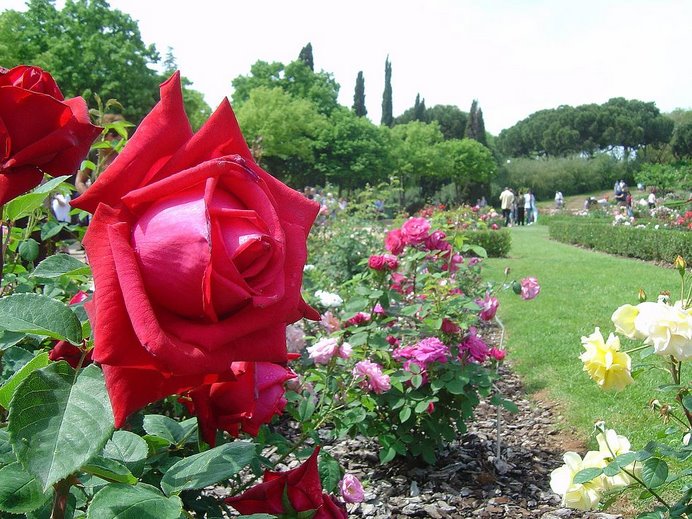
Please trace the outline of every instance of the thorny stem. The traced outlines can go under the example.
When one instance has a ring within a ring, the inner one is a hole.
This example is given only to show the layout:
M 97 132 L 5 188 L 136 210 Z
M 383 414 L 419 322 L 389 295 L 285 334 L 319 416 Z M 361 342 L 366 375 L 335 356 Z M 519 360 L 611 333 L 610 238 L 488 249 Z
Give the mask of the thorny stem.
M 66 478 L 54 484 L 55 493 L 51 515 L 51 519 L 64 519 L 67 505 L 67 499 L 71 485 L 70 479 Z

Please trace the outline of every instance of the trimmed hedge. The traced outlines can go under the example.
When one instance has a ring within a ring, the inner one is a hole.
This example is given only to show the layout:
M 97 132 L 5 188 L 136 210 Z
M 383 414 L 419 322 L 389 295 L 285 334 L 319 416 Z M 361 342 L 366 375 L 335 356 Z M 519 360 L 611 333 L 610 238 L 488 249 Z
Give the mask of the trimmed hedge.
M 489 257 L 507 257 L 511 247 L 511 237 L 510 232 L 506 229 L 500 229 L 496 230 L 484 230 L 464 231 L 463 234 L 466 243 L 470 245 L 479 245 L 485 249 Z
M 647 260 L 657 260 L 673 263 L 676 256 L 680 255 L 688 261 L 692 263 L 692 232 L 679 230 L 640 228 L 625 226 L 604 225 L 596 222 L 562 221 L 551 222 L 549 226 L 549 236 L 553 239 L 566 243 L 582 245 L 602 252 Z

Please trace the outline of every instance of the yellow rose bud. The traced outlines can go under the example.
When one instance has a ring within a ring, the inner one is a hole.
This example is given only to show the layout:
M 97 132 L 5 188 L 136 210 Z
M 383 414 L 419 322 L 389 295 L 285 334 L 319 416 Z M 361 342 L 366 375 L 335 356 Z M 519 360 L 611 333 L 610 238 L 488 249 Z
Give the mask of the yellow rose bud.
M 581 354 L 580 358 L 584 364 L 584 369 L 594 381 L 598 383 L 601 388 L 607 390 L 620 390 L 633 382 L 631 375 L 631 358 L 625 353 L 620 351 L 620 339 L 611 333 L 606 343 L 598 327 L 594 333 L 587 337 L 582 337 L 581 341 L 586 351 Z
M 675 268 L 679 271 L 680 275 L 683 276 L 685 275 L 686 266 L 686 262 L 682 256 L 678 255 L 675 260 L 674 263 Z
M 639 302 L 645 302 L 647 298 L 646 292 L 641 288 L 640 288 L 638 292 L 638 298 Z

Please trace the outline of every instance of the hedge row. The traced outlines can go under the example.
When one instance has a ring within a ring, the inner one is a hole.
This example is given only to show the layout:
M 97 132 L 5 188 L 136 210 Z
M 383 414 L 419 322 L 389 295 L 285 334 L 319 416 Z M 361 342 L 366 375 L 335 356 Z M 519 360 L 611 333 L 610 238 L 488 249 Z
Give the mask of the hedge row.
M 554 221 L 549 224 L 549 236 L 553 239 L 566 243 L 582 245 L 603 252 L 647 260 L 658 260 L 672 263 L 677 255 L 682 255 L 688 262 L 692 262 L 692 232 L 679 230 L 640 228 L 625 226 L 604 225 L 596 222 L 562 221 Z
M 485 249 L 489 257 L 506 257 L 509 253 L 511 246 L 511 237 L 510 232 L 506 229 L 500 229 L 496 230 L 484 230 L 464 231 L 465 243 L 472 245 L 479 245 Z

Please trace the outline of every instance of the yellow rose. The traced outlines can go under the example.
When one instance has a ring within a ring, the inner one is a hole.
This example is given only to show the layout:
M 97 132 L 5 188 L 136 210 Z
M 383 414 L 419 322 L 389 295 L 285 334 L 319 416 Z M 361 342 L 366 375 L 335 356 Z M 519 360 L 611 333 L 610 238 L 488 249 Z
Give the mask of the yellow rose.
M 584 371 L 588 372 L 589 376 L 605 390 L 620 390 L 633 382 L 631 375 L 631 358 L 625 353 L 620 351 L 620 339 L 611 333 L 606 343 L 598 327 L 594 333 L 587 337 L 582 337 L 581 341 L 586 351 L 581 354 L 580 358 L 584 364 Z
M 638 333 L 635 327 L 635 319 L 639 313 L 639 308 L 632 305 L 627 304 L 618 308 L 612 315 L 611 319 L 615 326 L 617 332 L 621 333 L 621 334 L 633 339 L 644 339 L 645 337 Z
M 600 452 L 590 451 L 585 456 L 583 460 L 576 452 L 566 452 L 563 457 L 565 464 L 551 472 L 550 486 L 553 492 L 562 496 L 562 506 L 582 510 L 589 510 L 597 507 L 603 490 L 605 490 L 605 477 L 601 475 L 584 484 L 574 483 L 574 476 L 580 471 L 586 468 L 602 468 L 606 465 Z
M 692 316 L 689 310 L 683 309 L 681 303 L 677 302 L 674 306 L 664 303 L 642 303 L 636 306 L 640 311 L 634 319 L 634 325 L 637 331 L 646 338 L 645 343 L 653 346 L 656 353 L 665 356 L 671 355 L 680 361 L 692 359 Z
M 616 458 L 619 455 L 631 452 L 631 445 L 629 441 L 625 436 L 619 435 L 612 429 L 606 429 L 605 434 L 599 433 L 596 437 L 601 455 L 609 462 Z M 635 480 L 623 471 L 611 477 L 605 477 L 605 483 L 608 488 L 619 488 L 631 485 Z M 624 468 L 632 473 L 640 472 L 640 467 L 638 467 L 636 461 Z

